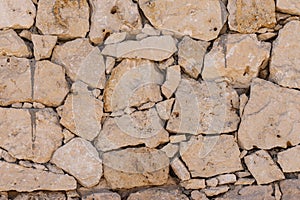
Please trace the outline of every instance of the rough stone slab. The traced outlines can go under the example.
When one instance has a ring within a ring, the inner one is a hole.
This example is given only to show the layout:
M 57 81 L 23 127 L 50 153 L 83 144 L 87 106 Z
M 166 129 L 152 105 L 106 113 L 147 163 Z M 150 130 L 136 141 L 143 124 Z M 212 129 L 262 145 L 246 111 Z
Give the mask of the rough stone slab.
M 0 191 L 5 191 L 14 190 L 18 192 L 29 192 L 37 190 L 49 190 L 53 191 L 68 190 L 72 190 L 76 189 L 77 184 L 75 179 L 68 175 L 57 174 L 35 169 L 23 167 L 15 164 L 11 164 L 1 161 L 0 162 L 0 172 L 1 176 L 0 183 Z
M 269 79 L 274 82 L 285 87 L 294 88 L 300 88 L 300 76 L 299 72 L 300 58 L 298 51 L 300 47 L 300 21 L 295 20 L 288 23 L 280 30 L 277 39 L 273 43 L 272 55 L 270 65 L 270 74 Z
M 51 192 L 42 191 L 38 192 L 22 193 L 21 193 L 17 195 L 14 199 L 15 200 L 26 200 L 35 199 L 52 200 L 56 199 L 59 200 L 66 200 L 66 197 L 64 192 Z
M 121 198 L 119 194 L 115 192 L 103 191 L 105 192 L 99 192 L 95 193 L 85 196 L 82 197 L 83 200 L 121 200 Z
M 284 151 L 278 153 L 277 156 L 278 160 L 277 161 L 280 165 L 283 172 L 296 172 L 300 171 L 300 146 L 295 146 L 297 147 L 294 147 Z
M 220 185 L 228 184 L 236 182 L 236 178 L 235 174 L 225 174 L 217 176 L 219 186 Z
M 162 185 L 166 183 L 168 178 L 169 168 L 169 159 L 164 152 L 155 149 L 143 148 L 129 148 L 124 150 L 116 151 L 111 151 L 103 154 L 104 176 L 107 181 L 112 189 L 122 188 L 127 189 L 135 187 L 157 185 Z
M 251 1 L 243 0 L 229 0 L 227 7 L 229 14 L 228 20 L 229 22 L 229 28 L 232 30 L 237 31 L 241 33 L 253 33 L 257 32 L 261 28 L 272 28 L 276 25 L 275 8 L 275 4 L 274 0 L 266 0 L 262 1 L 256 0 Z
M 168 99 L 171 97 L 176 90 L 181 80 L 181 70 L 179 65 L 173 65 L 175 66 L 171 66 L 166 69 L 166 79 L 162 86 L 161 85 L 161 90 L 164 96 Z
M 161 188 L 151 188 L 149 189 L 143 190 L 133 193 L 130 194 L 127 200 L 142 200 L 140 199 L 151 200 L 163 199 L 174 200 L 188 200 L 189 198 L 180 191 L 175 189 Z
M 34 48 L 34 54 L 35 60 L 38 60 L 50 58 L 53 49 L 57 41 L 57 36 L 47 35 L 42 35 L 32 34 L 31 36 Z
M 102 162 L 99 157 L 99 155 L 97 151 L 90 142 L 80 138 L 75 138 L 57 150 L 55 152 L 51 160 L 51 162 L 72 175 L 77 179 L 80 184 L 86 187 L 91 187 L 99 183 L 100 179 L 102 175 Z
M 178 133 L 201 134 L 199 133 L 211 134 L 215 134 L 235 131 L 240 120 L 235 110 L 238 108 L 238 96 L 235 90 L 233 89 L 225 83 L 204 82 L 200 82 L 193 79 L 182 78 L 180 83 L 175 93 L 176 100 L 169 120 L 167 126 L 167 130 L 171 132 Z
M 300 15 L 300 2 L 297 0 L 277 0 L 276 3 L 276 9 L 281 12 L 290 14 L 295 15 Z
M 198 136 L 192 136 L 188 142 L 182 142 L 180 148 L 180 154 L 183 160 L 187 166 L 193 178 L 194 177 L 209 177 L 220 174 L 233 172 L 238 171 L 243 169 L 241 163 L 239 156 L 240 153 L 238 145 L 235 141 L 233 136 L 226 135 L 216 136 L 208 136 L 204 137 L 200 135 Z
M 162 148 L 160 150 L 165 152 L 166 154 L 169 158 L 173 158 L 177 153 L 179 150 L 179 146 L 177 144 L 173 144 L 169 143 Z
M 295 179 L 289 180 L 288 179 L 280 182 L 280 187 L 282 194 L 282 200 L 298 200 L 300 197 L 300 188 L 299 190 L 300 185 L 300 181 L 299 179 Z
M 206 195 L 207 196 L 209 197 L 216 196 L 223 193 L 227 192 L 230 188 L 227 186 L 221 186 L 217 187 L 212 187 L 204 189 L 203 191 Z
M 183 163 L 179 158 L 174 158 L 176 159 L 173 159 L 170 165 L 172 169 L 177 176 L 181 181 L 185 181 L 190 179 L 190 174 L 189 172 Z
M 119 43 L 106 45 L 104 49 L 102 50 L 102 54 L 114 57 L 121 58 L 139 58 L 157 61 L 161 61 L 166 59 L 173 55 L 177 51 L 176 42 L 171 36 L 151 36 L 153 37 L 148 37 L 139 41 L 129 40 Z
M 197 190 L 193 190 L 191 193 L 191 199 L 194 200 L 209 200 L 204 193 Z
M 202 78 L 207 81 L 216 80 L 218 81 L 223 80 L 230 83 L 233 87 L 238 88 L 248 88 L 253 78 L 258 76 L 260 70 L 266 67 L 270 56 L 271 45 L 270 43 L 262 42 L 258 41 L 256 34 L 226 34 L 228 35 L 223 35 L 218 39 L 214 43 L 212 50 L 205 56 L 204 65 L 202 73 Z
M 39 0 L 38 5 L 38 9 L 36 19 L 36 27 L 45 35 L 56 35 L 60 39 L 71 39 L 79 37 L 85 37 L 87 32 L 89 31 L 89 11 L 90 13 L 89 6 L 87 0 L 72 1 L 60 0 Z
M 253 148 L 254 146 L 263 149 L 270 149 L 276 147 L 281 147 L 285 148 L 290 145 L 297 145 L 300 141 L 298 131 L 300 127 L 300 123 L 299 119 L 300 113 L 300 92 L 295 90 L 280 87 L 267 81 L 260 79 L 254 79 L 251 85 L 250 98 L 245 107 L 238 133 L 238 141 L 241 148 L 249 150 Z
M 36 14 L 36 9 L 32 1 L 30 0 L 18 0 L 10 1 L 2 0 L 4 1 L 0 1 L 0 29 L 8 28 L 19 29 L 28 29 L 33 25 Z
M 162 120 L 168 120 L 170 117 L 171 112 L 172 108 L 172 107 L 174 103 L 175 98 L 171 98 L 173 99 L 170 99 L 157 103 L 155 106 L 159 116 Z
M 139 0 L 139 5 L 146 17 L 151 23 L 155 28 L 170 31 L 184 35 L 188 35 L 194 38 L 203 40 L 207 41 L 215 39 L 218 35 L 224 24 L 227 18 L 227 13 L 226 8 L 222 2 L 218 0 L 200 0 L 202 1 L 194 0 L 177 0 L 171 1 L 159 0 L 153 1 L 143 0 Z
M 267 151 L 263 150 L 259 150 L 249 155 L 244 158 L 246 166 L 255 179 L 258 184 L 265 184 L 284 179 L 284 175 L 277 165 L 276 165 Z
M 189 179 L 191 180 L 187 180 L 180 183 L 181 186 L 188 190 L 193 189 L 202 189 L 206 187 L 205 180 L 206 179 Z
M 127 32 L 116 32 L 118 33 L 114 33 L 110 34 L 108 38 L 106 39 L 104 43 L 105 45 L 118 43 L 123 42 L 125 40 L 127 36 Z

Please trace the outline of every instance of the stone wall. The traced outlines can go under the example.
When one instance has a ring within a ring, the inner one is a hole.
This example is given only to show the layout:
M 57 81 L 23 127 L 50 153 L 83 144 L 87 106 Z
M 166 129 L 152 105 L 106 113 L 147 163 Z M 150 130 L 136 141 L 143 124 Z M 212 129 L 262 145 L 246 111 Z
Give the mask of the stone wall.
M 0 0 L 0 200 L 23 199 L 150 200 L 208 200 L 300 200 L 300 79 L 300 0 L 114 0 Z

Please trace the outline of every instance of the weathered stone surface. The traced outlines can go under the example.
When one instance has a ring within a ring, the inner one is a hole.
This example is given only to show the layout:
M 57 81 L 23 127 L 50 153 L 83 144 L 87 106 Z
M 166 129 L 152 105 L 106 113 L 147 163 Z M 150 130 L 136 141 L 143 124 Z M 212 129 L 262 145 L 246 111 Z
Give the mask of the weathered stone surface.
M 7 1 L 3 0 L 5 1 L 0 1 L 0 29 L 6 28 L 21 29 L 23 28 L 28 29 L 33 25 L 36 13 L 36 9 L 34 5 L 31 0 L 23 0 Z
M 0 162 L 0 172 L 1 176 L 0 183 L 0 191 L 5 191 L 14 190 L 20 192 L 29 192 L 37 190 L 49 190 L 53 191 L 66 190 L 71 190 L 76 189 L 76 180 L 72 177 L 68 175 L 56 174 L 40 170 L 29 168 L 23 167 L 15 164 L 11 164 L 1 161 Z
M 164 76 L 159 70 L 154 62 L 146 60 L 136 60 L 124 59 L 118 66 L 114 68 L 110 77 L 105 87 L 104 92 L 104 110 L 107 112 L 113 112 L 125 109 L 126 107 L 130 107 L 134 106 L 138 107 L 143 104 L 150 102 L 157 102 L 162 100 L 160 88 L 164 80 Z
M 276 25 L 275 8 L 275 4 L 274 0 L 267 0 L 263 1 L 255 0 L 251 1 L 243 0 L 229 0 L 227 6 L 229 14 L 228 21 L 229 19 L 229 28 L 232 30 L 237 31 L 241 33 L 252 33 L 256 32 L 261 28 L 272 28 Z
M 162 86 L 161 85 L 161 90 L 164 96 L 168 99 L 171 97 L 176 90 L 181 80 L 181 74 L 180 67 L 179 65 L 175 65 L 167 68 L 166 73 L 166 79 Z
M 129 32 L 135 32 L 142 27 L 141 24 L 141 20 L 136 3 L 129 0 L 118 0 L 114 1 L 106 0 L 90 0 L 91 10 L 92 10 L 91 19 L 91 27 L 89 35 L 90 40 L 94 43 L 98 44 L 102 43 L 105 38 L 109 35 L 114 32 L 124 31 Z
M 78 39 L 71 41 L 55 47 L 53 53 L 52 57 L 52 61 L 61 65 L 65 67 L 67 75 L 74 81 L 80 80 L 92 87 L 99 88 L 103 89 L 106 80 L 105 77 L 105 65 L 103 57 L 98 47 L 94 47 L 89 43 L 88 39 Z
M 194 200 L 209 200 L 204 193 L 201 192 L 197 190 L 193 190 L 191 193 L 191 199 Z
M 185 73 L 196 79 L 199 75 L 201 72 L 203 65 L 204 57 L 207 49 L 210 43 L 208 42 L 202 41 L 198 41 L 194 40 L 189 37 L 185 36 L 182 40 L 178 45 L 178 63 L 183 69 Z
M 172 169 L 177 176 L 180 180 L 185 181 L 190 179 L 190 174 L 189 172 L 183 163 L 179 158 L 174 158 L 176 159 L 173 159 L 170 165 Z
M 155 109 L 153 107 L 152 109 L 143 111 L 137 111 L 131 114 L 122 115 L 121 117 L 107 118 L 99 135 L 95 141 L 95 145 L 98 150 L 105 151 L 116 149 L 127 146 L 132 146 L 140 144 L 144 144 L 148 147 L 153 148 L 161 144 L 169 141 L 169 135 L 167 131 L 163 127 L 164 123 L 159 117 Z
M 157 0 L 154 2 L 146 0 L 140 0 L 139 3 L 140 7 L 147 18 L 155 28 L 160 29 L 167 30 L 185 35 L 188 35 L 195 38 L 207 41 L 214 39 L 217 37 L 227 18 L 227 13 L 226 8 L 222 2 L 218 0 L 203 0 L 199 1 L 195 0 L 191 1 L 185 0 L 179 0 L 171 1 Z
M 174 135 L 170 136 L 170 143 L 179 143 L 185 141 L 186 141 L 187 138 L 186 135 L 182 135 L 176 134 L 178 135 Z
M 166 183 L 168 178 L 169 166 L 169 159 L 164 152 L 158 150 L 146 148 L 128 148 L 128 149 L 117 151 L 111 151 L 103 154 L 104 174 L 105 179 L 107 180 L 112 189 L 121 188 L 127 189 L 135 187 L 157 185 L 162 185 Z
M 174 103 L 175 98 L 171 98 L 173 99 L 170 99 L 157 103 L 155 106 L 159 116 L 162 120 L 168 120 L 170 117 L 171 112 L 172 108 L 172 107 Z
M 180 154 L 183 160 L 191 173 L 192 177 L 208 177 L 220 174 L 234 172 L 242 169 L 241 160 L 240 162 L 239 156 L 240 152 L 237 144 L 234 140 L 233 136 L 226 135 L 216 136 L 208 136 L 204 137 L 200 135 L 198 136 L 192 136 L 188 142 L 182 142 L 180 148 Z
M 119 43 L 106 45 L 104 49 L 102 50 L 102 54 L 119 58 L 140 58 L 152 60 L 157 61 L 161 61 L 166 59 L 173 55 L 177 51 L 176 42 L 171 36 L 151 36 L 153 37 L 148 37 L 139 41 L 129 40 Z
M 204 65 L 203 69 L 202 74 L 203 79 L 208 81 L 215 80 L 224 80 L 232 84 L 236 88 L 245 88 L 249 87 L 250 83 L 253 78 L 258 76 L 260 70 L 266 67 L 270 56 L 271 44 L 264 42 L 259 42 L 255 34 L 250 34 L 246 35 L 242 34 L 226 34 L 228 35 L 223 35 L 218 39 L 214 43 L 212 50 L 205 56 Z
M 209 197 L 214 196 L 227 192 L 230 188 L 227 186 L 220 186 L 218 187 L 212 187 L 204 189 L 203 191 L 206 195 L 207 196 Z
M 263 149 L 270 149 L 276 147 L 281 147 L 285 148 L 290 145 L 295 145 L 300 143 L 300 139 L 298 136 L 298 131 L 300 127 L 299 114 L 300 116 L 300 106 L 299 102 L 300 98 L 300 92 L 295 90 L 280 87 L 262 79 L 254 79 L 251 86 L 250 99 L 245 107 L 238 133 L 238 141 L 241 148 L 246 149 L 252 149 L 254 146 Z
M 286 13 L 288 13 L 294 15 L 300 15 L 300 2 L 297 0 L 277 0 L 276 3 L 276 9 L 281 12 Z
M 282 200 L 298 200 L 300 197 L 300 188 L 299 190 L 300 184 L 300 180 L 298 179 L 293 179 L 291 180 L 284 180 L 280 182 L 280 187 L 282 194 Z
M 83 139 L 79 138 L 75 138 L 57 150 L 55 152 L 51 160 L 51 162 L 72 175 L 77 179 L 80 184 L 86 187 L 91 187 L 99 183 L 100 179 L 102 175 L 102 162 L 99 157 L 97 150 L 93 147 L 91 143 Z
M 166 154 L 169 158 L 173 158 L 177 153 L 179 150 L 179 146 L 177 144 L 173 144 L 169 143 L 162 148 L 160 150 L 165 152 Z
M 284 179 L 284 175 L 279 168 L 274 162 L 269 154 L 264 150 L 260 150 L 249 155 L 244 158 L 246 166 L 255 179 L 258 184 L 265 184 Z
M 80 37 L 84 37 L 89 30 L 89 6 L 87 0 L 72 1 L 60 0 L 39 0 L 38 5 L 38 9 L 36 19 L 36 27 L 45 35 L 55 35 L 59 37 L 57 38 L 64 39 L 70 39 Z
M 191 180 L 187 180 L 180 183 L 181 186 L 188 190 L 191 189 L 202 189 L 206 187 L 205 180 L 206 179 L 189 179 Z
M 34 48 L 34 54 L 35 60 L 38 60 L 50 58 L 53 49 L 57 41 L 57 36 L 46 35 L 42 35 L 32 34 L 31 36 Z
M 255 179 L 253 178 L 239 178 L 235 183 L 235 185 L 252 185 L 255 181 Z
M 130 194 L 127 200 L 142 200 L 140 199 L 147 200 L 155 200 L 159 199 L 176 200 L 188 200 L 189 198 L 178 190 L 171 189 L 171 190 L 167 188 L 152 188 L 148 189 L 140 191 L 133 193 Z
M 167 130 L 177 133 L 181 133 L 200 134 L 200 133 L 211 134 L 222 133 L 235 131 L 239 122 L 239 118 L 235 111 L 238 107 L 238 96 L 235 90 L 234 90 L 225 83 L 203 82 L 201 83 L 192 79 L 182 78 L 179 86 L 175 94 L 176 100 L 169 120 L 167 126 Z
M 127 32 L 116 32 L 118 33 L 113 33 L 109 35 L 109 37 L 105 40 L 104 44 L 106 45 L 108 44 L 112 44 L 119 43 L 125 40 L 127 36 Z
M 60 200 L 66 200 L 66 197 L 64 193 L 62 192 L 47 192 L 43 191 L 41 192 L 37 192 L 25 193 L 21 193 L 17 195 L 14 199 L 15 200 L 31 200 L 36 199 L 51 200 L 55 200 L 53 199 Z
M 283 172 L 296 172 L 300 171 L 300 146 L 295 146 L 297 147 L 294 147 L 284 151 L 278 153 L 277 156 L 278 160 L 277 161 L 280 165 Z
M 101 192 L 95 193 L 85 196 L 82 197 L 83 200 L 121 200 L 121 198 L 119 194 L 114 192 L 104 191 L 105 192 Z
M 222 185 L 236 182 L 236 176 L 233 174 L 225 174 L 217 176 L 219 186 L 220 185 Z
M 300 55 L 298 54 L 298 50 L 300 47 L 300 21 L 292 21 L 287 24 L 279 31 L 279 35 L 273 43 L 272 56 L 270 64 L 270 75 L 269 79 L 274 82 L 286 87 L 295 88 L 300 88 L 300 76 L 299 71 L 300 59 Z

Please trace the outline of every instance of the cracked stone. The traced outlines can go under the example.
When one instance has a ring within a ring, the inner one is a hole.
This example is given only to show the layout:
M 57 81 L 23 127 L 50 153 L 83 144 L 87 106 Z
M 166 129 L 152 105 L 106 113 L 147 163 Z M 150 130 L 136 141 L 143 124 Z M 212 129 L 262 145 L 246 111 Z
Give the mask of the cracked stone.
M 118 43 L 122 42 L 126 39 L 127 35 L 127 32 L 121 32 L 117 33 L 113 33 L 110 35 L 109 36 L 105 41 L 104 43 L 105 45 Z
M 159 116 L 162 120 L 168 120 L 170 117 L 171 112 L 172 108 L 172 107 L 174 103 L 175 98 L 171 98 L 173 99 L 170 99 L 157 103 L 155 106 Z
M 181 75 L 180 66 L 178 65 L 173 65 L 175 66 L 171 66 L 166 69 L 166 79 L 162 86 L 161 85 L 161 90 L 164 96 L 168 99 L 171 97 L 176 90 L 181 80 Z
M 179 150 L 179 146 L 177 145 L 173 145 L 175 144 L 168 143 L 168 144 L 164 146 L 161 150 L 162 151 L 164 151 L 169 158 L 171 158 L 175 156 Z
M 284 13 L 286 13 L 294 15 L 300 15 L 300 2 L 297 0 L 277 0 L 276 3 L 276 9 L 281 12 Z M 296 33 L 295 31 L 294 33 Z
M 176 175 L 181 181 L 185 181 L 191 179 L 190 174 L 188 170 L 185 166 L 183 162 L 178 158 L 174 158 L 176 159 L 173 159 L 170 165 L 172 169 Z
M 295 146 L 297 147 L 294 147 L 284 151 L 278 153 L 277 156 L 278 160 L 277 161 L 280 165 L 283 172 L 296 172 L 300 171 L 300 146 Z
M 127 200 L 142 200 L 140 199 L 149 200 L 165 199 L 170 200 L 186 200 L 190 199 L 179 190 L 175 189 L 161 188 L 151 188 L 149 189 L 143 190 L 133 193 L 130 194 Z
M 291 180 L 284 180 L 280 182 L 280 187 L 282 194 L 282 200 L 298 200 L 300 197 L 300 188 L 299 190 L 300 184 L 300 180 L 298 179 L 293 179 Z
M 57 41 L 57 36 L 47 35 L 42 35 L 32 34 L 31 36 L 34 48 L 34 54 L 35 60 L 38 60 L 50 58 L 53 49 Z

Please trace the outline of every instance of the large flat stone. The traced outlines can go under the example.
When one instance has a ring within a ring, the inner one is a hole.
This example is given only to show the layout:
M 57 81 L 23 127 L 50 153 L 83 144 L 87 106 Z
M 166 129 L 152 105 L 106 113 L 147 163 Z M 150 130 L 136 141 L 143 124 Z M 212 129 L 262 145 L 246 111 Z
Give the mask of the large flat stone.
M 297 0 L 277 0 L 276 3 L 276 9 L 281 12 L 290 14 L 295 15 L 300 15 L 300 2 Z
M 300 197 L 300 188 L 299 190 L 300 184 L 300 180 L 298 179 L 290 179 L 292 180 L 287 179 L 280 182 L 280 187 L 282 194 L 282 200 L 298 200 Z
M 297 147 L 294 147 L 284 151 L 278 153 L 277 156 L 278 160 L 277 161 L 281 167 L 282 171 L 287 173 L 300 171 L 300 146 L 295 146 Z
M 152 188 L 144 190 L 143 190 L 136 192 L 130 194 L 127 200 L 142 200 L 140 199 L 147 200 L 155 200 L 159 199 L 176 200 L 188 200 L 188 197 L 179 190 L 175 189 L 161 188 Z

